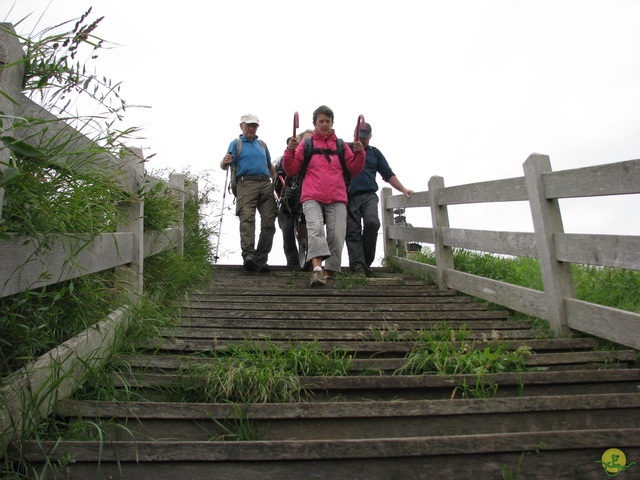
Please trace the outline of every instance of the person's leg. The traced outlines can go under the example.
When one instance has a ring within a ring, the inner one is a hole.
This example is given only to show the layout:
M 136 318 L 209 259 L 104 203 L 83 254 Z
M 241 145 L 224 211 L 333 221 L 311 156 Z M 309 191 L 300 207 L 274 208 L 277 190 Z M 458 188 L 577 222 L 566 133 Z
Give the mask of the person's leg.
M 323 206 L 314 200 L 309 200 L 303 203 L 303 210 L 305 217 L 307 231 L 308 245 L 307 261 L 318 257 L 322 261 L 330 256 L 330 252 L 325 235 L 324 226 L 324 221 Z
M 324 225 L 324 206 L 313 200 L 305 201 L 302 206 L 305 218 L 307 233 L 308 247 L 307 260 L 311 262 L 312 270 L 311 279 L 309 285 L 311 287 L 320 287 L 325 285 L 324 275 L 322 269 L 322 261 L 329 256 L 329 250 L 325 236 Z
M 256 182 L 259 186 L 259 193 L 257 209 L 260 215 L 260 233 L 256 250 L 256 260 L 259 264 L 266 264 L 268 260 L 268 256 L 272 248 L 274 235 L 276 230 L 275 223 L 277 213 L 277 209 L 273 192 L 273 187 L 271 182 L 261 181 L 263 182 Z
M 255 214 L 257 206 L 259 193 L 256 187 L 256 182 L 238 182 L 236 205 L 236 214 L 239 219 L 239 228 L 241 248 L 243 261 L 250 257 L 255 261 L 256 252 L 255 249 Z
M 349 197 L 349 202 L 348 206 L 346 232 L 346 242 L 349 259 L 349 264 L 352 270 L 356 269 L 356 265 L 361 265 L 362 268 L 366 268 L 365 259 L 362 242 L 362 219 L 360 201 L 363 195 L 354 195 Z
M 325 207 L 325 219 L 327 234 L 327 242 L 331 256 L 325 261 L 325 272 L 330 277 L 333 272 L 340 272 L 342 260 L 342 252 L 345 241 L 346 229 L 347 206 L 343 203 L 333 203 Z
M 279 211 L 277 216 L 279 227 L 282 232 L 283 240 L 283 249 L 287 262 L 287 266 L 299 266 L 299 261 L 297 245 L 295 237 L 294 222 L 294 218 L 288 211 Z
M 380 221 L 378 211 L 379 200 L 377 194 L 368 194 L 361 206 L 362 217 L 363 221 L 362 246 L 367 269 L 369 268 L 375 259 L 376 249 L 378 237 L 378 233 L 380 228 Z

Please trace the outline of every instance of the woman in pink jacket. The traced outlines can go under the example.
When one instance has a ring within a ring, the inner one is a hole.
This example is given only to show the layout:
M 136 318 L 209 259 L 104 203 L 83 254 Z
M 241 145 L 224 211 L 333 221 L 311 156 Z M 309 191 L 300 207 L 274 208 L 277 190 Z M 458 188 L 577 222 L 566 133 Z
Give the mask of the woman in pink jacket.
M 342 253 L 346 232 L 347 203 L 348 199 L 343 167 L 339 153 L 339 145 L 342 145 L 346 167 L 351 177 L 361 172 L 365 164 L 364 148 L 360 142 L 354 142 L 352 151 L 346 143 L 338 140 L 333 129 L 334 114 L 330 108 L 324 105 L 317 108 L 313 114 L 313 124 L 315 128 L 312 139 L 313 148 L 309 162 L 303 174 L 301 189 L 301 200 L 306 221 L 308 240 L 308 258 L 311 262 L 313 270 L 310 287 L 324 286 L 327 279 L 332 279 L 335 272 L 339 272 L 341 268 Z M 300 143 L 292 137 L 283 156 L 283 167 L 287 175 L 291 177 L 301 174 L 305 161 L 305 142 Z M 321 264 L 326 259 L 324 274 Z

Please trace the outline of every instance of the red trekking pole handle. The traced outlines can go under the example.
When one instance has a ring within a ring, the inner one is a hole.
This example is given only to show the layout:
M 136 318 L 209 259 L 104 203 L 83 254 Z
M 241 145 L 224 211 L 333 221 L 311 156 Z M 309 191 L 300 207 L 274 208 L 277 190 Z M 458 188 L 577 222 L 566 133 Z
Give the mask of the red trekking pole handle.
M 299 128 L 299 115 L 297 111 L 294 113 L 293 124 L 293 137 L 296 137 L 296 129 Z
M 355 137 L 354 141 L 359 141 L 359 138 L 360 130 L 364 129 L 365 124 L 365 120 L 363 115 L 361 113 L 358 117 L 356 131 Z

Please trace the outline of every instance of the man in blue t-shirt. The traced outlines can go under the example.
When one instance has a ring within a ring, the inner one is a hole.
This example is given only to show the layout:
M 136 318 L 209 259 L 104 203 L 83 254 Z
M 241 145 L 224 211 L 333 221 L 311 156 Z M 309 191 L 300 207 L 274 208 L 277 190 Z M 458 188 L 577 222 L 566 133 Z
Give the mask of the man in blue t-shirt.
M 352 179 L 349 195 L 347 222 L 346 242 L 351 270 L 358 275 L 370 275 L 370 267 L 375 259 L 377 237 L 380 226 L 378 211 L 379 198 L 377 194 L 378 188 L 375 175 L 379 172 L 383 179 L 396 189 L 409 198 L 413 191 L 405 188 L 395 175 L 384 156 L 377 148 L 368 145 L 372 134 L 372 129 L 370 123 L 365 123 L 363 127 L 359 132 L 359 139 L 365 148 L 366 158 L 365 166 L 361 173 Z M 357 126 L 353 136 L 357 133 Z
M 259 139 L 256 133 L 259 126 L 259 120 L 257 116 L 250 114 L 241 116 L 240 126 L 242 133 L 239 138 L 232 141 L 220 164 L 221 168 L 225 170 L 234 164 L 237 190 L 236 214 L 239 219 L 241 247 L 244 267 L 248 271 L 257 271 L 261 273 L 270 273 L 270 268 L 267 262 L 272 246 L 275 232 L 276 206 L 272 181 L 275 177 L 275 170 L 272 164 L 269 151 L 265 143 Z M 255 233 L 256 209 L 259 213 L 261 226 L 257 247 L 255 247 Z

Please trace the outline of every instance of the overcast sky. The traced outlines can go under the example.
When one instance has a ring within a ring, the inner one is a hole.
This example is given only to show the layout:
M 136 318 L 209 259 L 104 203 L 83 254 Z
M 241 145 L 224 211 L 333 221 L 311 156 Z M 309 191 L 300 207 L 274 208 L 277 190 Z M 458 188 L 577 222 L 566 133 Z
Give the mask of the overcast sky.
M 128 126 L 141 126 L 144 138 L 131 142 L 153 156 L 149 168 L 188 168 L 194 172 L 212 169 L 221 188 L 225 173 L 217 166 L 231 140 L 239 134 L 240 115 L 253 112 L 262 120 L 258 135 L 266 141 L 274 158 L 281 154 L 292 131 L 293 112 L 299 111 L 301 129 L 311 127 L 312 111 L 323 103 L 334 109 L 336 134 L 350 141 L 359 113 L 374 127 L 371 143 L 382 150 L 401 182 L 415 191 L 426 190 L 430 176 L 441 175 L 447 186 L 521 176 L 523 163 L 532 152 L 549 154 L 554 171 L 640 158 L 640 0 L 389 0 L 303 2 L 286 0 L 276 1 L 209 2 L 186 0 L 169 4 L 148 0 L 16 0 L 2 0 L 0 21 L 16 22 L 31 11 L 34 15 L 17 30 L 27 34 L 39 20 L 37 31 L 61 21 L 77 18 L 92 4 L 92 18 L 105 17 L 95 33 L 119 47 L 99 53 L 98 72 L 122 83 L 121 96 L 130 104 L 152 107 L 127 112 Z M 640 234 L 640 201 L 635 197 L 562 201 L 565 232 Z M 532 231 L 528 205 L 450 207 L 451 227 Z M 240 263 L 237 217 L 227 211 L 223 221 L 220 263 Z M 428 209 L 408 211 L 408 220 L 415 226 L 431 226 Z M 278 229 L 270 264 L 285 263 Z

